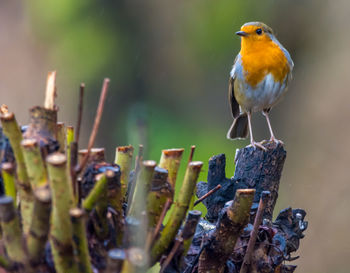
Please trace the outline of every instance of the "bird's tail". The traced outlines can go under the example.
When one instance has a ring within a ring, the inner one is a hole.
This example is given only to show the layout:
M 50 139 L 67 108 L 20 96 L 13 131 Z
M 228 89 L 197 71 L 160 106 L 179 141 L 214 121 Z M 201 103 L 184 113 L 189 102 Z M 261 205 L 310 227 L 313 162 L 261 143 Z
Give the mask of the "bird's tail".
M 248 136 L 248 120 L 247 115 L 246 113 L 242 113 L 236 118 L 235 118 L 229 130 L 228 129 L 227 137 L 228 139 L 245 138 Z

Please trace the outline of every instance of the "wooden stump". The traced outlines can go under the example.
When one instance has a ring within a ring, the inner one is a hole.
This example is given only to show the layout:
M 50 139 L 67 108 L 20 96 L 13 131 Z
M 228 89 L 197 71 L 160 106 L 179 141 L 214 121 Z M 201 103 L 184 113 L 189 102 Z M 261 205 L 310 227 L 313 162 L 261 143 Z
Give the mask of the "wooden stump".
M 279 184 L 286 156 L 286 152 L 282 145 L 276 145 L 273 143 L 268 143 L 264 145 L 267 149 L 266 151 L 249 146 L 241 149 L 236 153 L 235 161 L 236 165 L 235 173 L 233 178 L 226 178 L 225 171 L 226 159 L 224 154 L 214 156 L 209 160 L 208 183 L 200 182 L 197 187 L 197 196 L 200 197 L 210 190 L 221 184 L 222 188 L 202 202 L 206 205 L 208 211 L 207 218 L 210 222 L 216 222 L 219 213 L 227 201 L 233 200 L 237 189 L 246 189 L 254 188 L 256 192 L 253 205 L 253 211 L 257 209 L 259 201 L 262 191 L 270 191 L 271 197 L 267 204 L 264 215 L 264 218 L 271 220 L 278 195 Z

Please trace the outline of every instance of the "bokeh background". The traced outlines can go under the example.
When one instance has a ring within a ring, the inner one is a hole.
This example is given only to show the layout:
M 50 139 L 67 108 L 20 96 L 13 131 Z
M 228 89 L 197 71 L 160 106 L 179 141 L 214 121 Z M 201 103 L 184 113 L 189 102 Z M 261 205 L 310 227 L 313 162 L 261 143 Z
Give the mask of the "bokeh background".
M 262 21 L 273 27 L 279 40 L 290 52 L 295 63 L 294 78 L 285 99 L 270 113 L 277 137 L 283 140 L 288 154 L 280 188 L 280 196 L 276 210 L 289 206 L 305 208 L 308 213 L 309 228 L 297 254 L 302 257 L 295 262 L 300 266 L 297 272 L 317 273 L 328 272 L 341 273 L 349 272 L 348 259 L 350 255 L 350 183 L 349 179 L 350 147 L 349 143 L 350 91 L 349 85 L 350 69 L 350 2 L 346 0 L 271 0 L 261 1 L 215 0 L 169 1 L 159 0 L 47 1 L 43 0 L 23 1 L 1 0 L 0 5 L 0 103 L 6 103 L 24 125 L 28 120 L 27 108 L 43 103 L 46 75 L 49 70 L 57 69 L 58 103 L 60 107 L 59 119 L 67 124 L 75 125 L 79 83 L 86 82 L 85 105 L 81 146 L 86 145 L 92 123 L 103 78 L 110 77 L 111 83 L 107 102 L 96 145 L 106 147 L 108 160 L 113 160 L 116 145 L 145 144 L 147 158 L 159 160 L 161 148 L 186 147 L 185 159 L 192 144 L 197 146 L 195 159 L 207 162 L 210 156 L 220 153 L 227 153 L 227 176 L 233 176 L 233 159 L 236 148 L 246 145 L 247 141 L 227 141 L 225 136 L 231 120 L 227 99 L 228 76 L 235 56 L 239 52 L 240 40 L 233 34 L 246 21 Z M 269 138 L 266 122 L 260 114 L 255 114 L 253 123 L 256 140 Z M 200 177 L 206 179 L 205 170 Z

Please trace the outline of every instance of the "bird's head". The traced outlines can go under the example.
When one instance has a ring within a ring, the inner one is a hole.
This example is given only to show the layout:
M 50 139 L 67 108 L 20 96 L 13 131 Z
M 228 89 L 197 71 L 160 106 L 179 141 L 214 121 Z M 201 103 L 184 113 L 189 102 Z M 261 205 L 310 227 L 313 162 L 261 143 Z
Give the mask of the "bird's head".
M 236 32 L 237 35 L 241 36 L 242 40 L 243 43 L 243 41 L 250 42 L 256 42 L 260 41 L 264 42 L 271 41 L 273 37 L 273 32 L 271 28 L 265 24 L 260 22 L 250 22 L 245 24 L 241 27 L 240 31 Z

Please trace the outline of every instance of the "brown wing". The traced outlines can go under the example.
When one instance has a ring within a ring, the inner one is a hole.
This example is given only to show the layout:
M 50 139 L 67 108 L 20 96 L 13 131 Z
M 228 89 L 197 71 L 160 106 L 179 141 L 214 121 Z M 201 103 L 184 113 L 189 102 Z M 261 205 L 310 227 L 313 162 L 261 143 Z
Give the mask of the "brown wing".
M 234 93 L 234 78 L 230 76 L 229 81 L 228 99 L 229 99 L 231 110 L 233 118 L 237 118 L 239 116 L 240 112 L 240 108 L 238 103 L 235 98 Z

